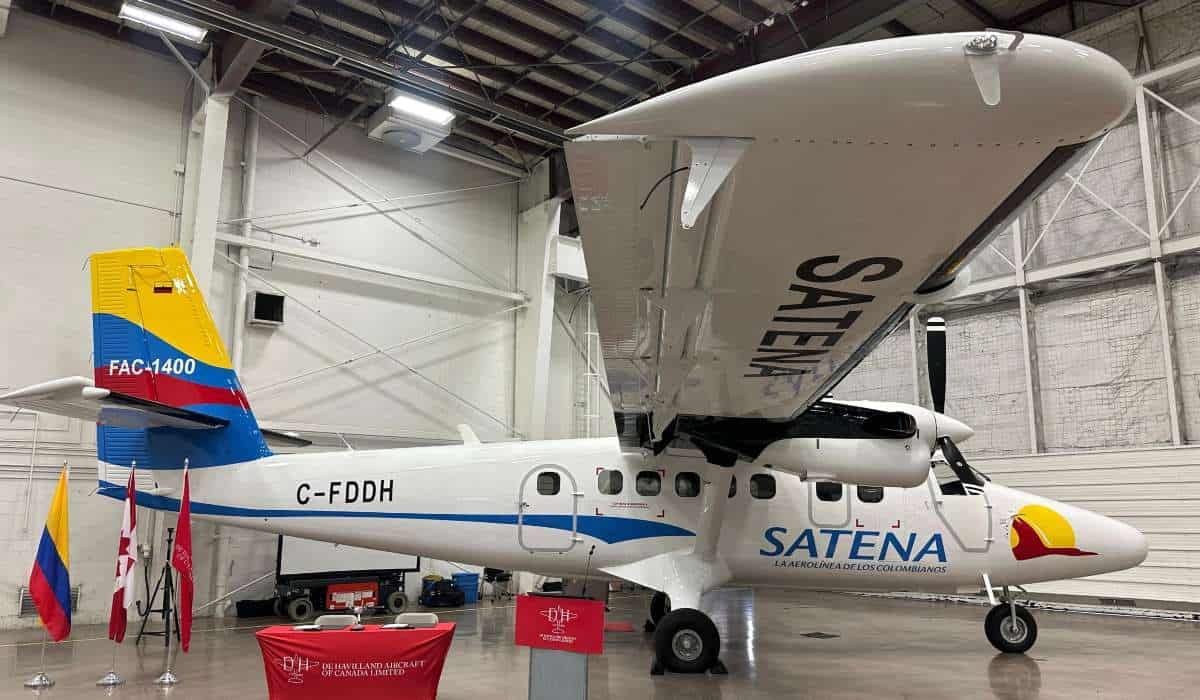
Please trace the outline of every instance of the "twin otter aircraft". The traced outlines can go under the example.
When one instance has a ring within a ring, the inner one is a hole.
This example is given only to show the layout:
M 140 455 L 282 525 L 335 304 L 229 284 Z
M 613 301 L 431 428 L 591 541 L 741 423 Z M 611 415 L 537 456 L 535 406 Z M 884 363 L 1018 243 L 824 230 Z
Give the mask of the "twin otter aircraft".
M 585 567 L 659 591 L 652 604 L 657 661 L 674 672 L 720 670 L 718 628 L 699 607 L 703 593 L 731 583 L 833 589 L 1003 592 L 984 625 L 989 641 L 1003 652 L 1024 652 L 1036 641 L 1035 620 L 1009 596 L 1009 586 L 1122 570 L 1142 562 L 1147 542 L 1136 529 L 1095 513 L 1001 486 L 971 468 L 956 447 L 972 430 L 951 418 L 913 405 L 824 400 L 836 383 L 920 304 L 937 303 L 965 289 L 970 258 L 1131 108 L 1135 86 L 1125 69 L 1102 53 L 1060 39 L 992 32 L 915 36 L 811 52 L 743 69 L 676 90 L 579 127 L 566 149 L 619 438 L 481 444 L 466 430 L 463 446 L 274 456 L 251 410 L 182 251 L 135 248 L 91 256 L 95 377 L 59 379 L 1 396 L 0 402 L 96 421 L 102 465 L 149 467 L 159 488 L 139 495 L 139 505 L 176 510 L 183 466 L 190 463 L 193 515 L 223 524 L 502 568 L 573 577 Z M 101 493 L 120 498 L 124 490 L 117 475 L 101 481 Z

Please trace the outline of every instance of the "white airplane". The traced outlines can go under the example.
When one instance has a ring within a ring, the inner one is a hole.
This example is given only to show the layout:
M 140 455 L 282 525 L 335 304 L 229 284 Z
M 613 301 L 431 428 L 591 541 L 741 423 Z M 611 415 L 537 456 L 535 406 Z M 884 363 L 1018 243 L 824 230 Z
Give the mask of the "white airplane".
M 149 467 L 159 488 L 139 495 L 139 505 L 174 511 L 185 461 L 191 466 L 192 514 L 221 524 L 567 578 L 591 569 L 659 591 L 652 604 L 657 662 L 673 672 L 720 671 L 718 629 L 699 608 L 702 594 L 730 583 L 828 589 L 932 591 L 1003 591 L 984 624 L 989 642 L 1004 652 L 1024 652 L 1036 640 L 1036 623 L 1009 593 L 1011 586 L 1122 570 L 1140 563 L 1148 551 L 1142 533 L 1114 519 L 993 483 L 968 465 L 954 444 L 971 436 L 970 428 L 935 411 L 900 404 L 821 400 L 911 309 L 958 293 L 966 283 L 965 264 L 1092 141 L 1122 119 L 1132 105 L 1133 81 L 1119 63 L 1091 49 L 1055 38 L 991 32 L 907 37 L 812 52 L 741 70 L 677 90 L 582 126 L 567 151 L 619 438 L 481 444 L 466 430 L 463 445 L 317 454 L 272 454 L 251 410 L 181 250 L 119 250 L 91 256 L 95 377 L 58 379 L 0 396 L 0 402 L 97 421 L 99 459 L 106 465 Z M 100 492 L 120 499 L 123 486 L 102 480 Z

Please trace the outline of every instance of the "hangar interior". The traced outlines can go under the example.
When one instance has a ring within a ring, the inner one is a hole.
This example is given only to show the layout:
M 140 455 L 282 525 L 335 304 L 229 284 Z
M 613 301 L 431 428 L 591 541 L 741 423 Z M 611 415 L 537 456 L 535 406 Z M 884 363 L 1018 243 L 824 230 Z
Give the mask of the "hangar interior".
M 155 0 L 151 4 L 214 28 L 204 42 L 171 42 L 119 16 L 121 2 L 107 0 L 0 0 L 0 199 L 6 219 L 0 241 L 0 391 L 91 370 L 87 254 L 111 248 L 178 245 L 188 252 L 263 427 L 299 433 L 321 450 L 453 444 L 466 423 L 484 442 L 614 435 L 561 145 L 565 129 L 689 82 L 790 53 L 896 36 L 998 27 L 1063 36 L 1111 54 L 1139 79 L 1136 110 L 975 260 L 966 294 L 916 315 L 867 357 L 833 392 L 836 397 L 930 404 L 923 324 L 934 315 L 946 319 L 948 364 L 946 412 L 975 428 L 963 451 L 997 481 L 1120 518 L 1146 532 L 1151 549 L 1145 564 L 1127 572 L 1032 586 L 1032 592 L 1111 607 L 1194 609 L 1200 600 L 1200 377 L 1200 270 L 1200 5 L 1182 0 L 1041 2 L 1037 0 L 784 1 L 360 0 Z M 76 625 L 105 623 L 112 584 L 112 537 L 120 503 L 90 496 L 98 477 L 121 483 L 121 473 L 98 473 L 94 426 L 82 421 L 0 407 L 0 535 L 6 565 L 0 573 L 0 631 L 36 627 L 23 592 L 60 467 L 69 463 Z M 204 614 L 232 615 L 231 594 L 269 596 L 276 555 L 276 536 L 196 522 L 197 599 L 221 601 Z M 451 131 L 421 154 L 371 136 L 371 116 L 400 84 L 443 95 L 459 116 Z M 282 325 L 248 325 L 247 293 L 285 295 Z M 165 517 L 148 516 L 155 567 L 162 566 Z M 425 559 L 421 571 L 449 575 L 463 566 Z M 341 63 L 336 49 L 374 59 Z

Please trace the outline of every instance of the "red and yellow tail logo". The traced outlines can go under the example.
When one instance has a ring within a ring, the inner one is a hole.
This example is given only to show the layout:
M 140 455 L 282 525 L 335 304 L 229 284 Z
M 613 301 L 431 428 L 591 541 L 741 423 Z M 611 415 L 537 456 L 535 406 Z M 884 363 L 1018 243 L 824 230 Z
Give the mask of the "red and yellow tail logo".
M 1051 555 L 1074 556 L 1093 556 L 1095 552 L 1084 551 L 1076 548 L 1075 533 L 1068 520 L 1052 509 L 1042 505 L 1026 505 L 1014 516 L 1010 533 L 1010 545 L 1016 559 L 1020 561 Z

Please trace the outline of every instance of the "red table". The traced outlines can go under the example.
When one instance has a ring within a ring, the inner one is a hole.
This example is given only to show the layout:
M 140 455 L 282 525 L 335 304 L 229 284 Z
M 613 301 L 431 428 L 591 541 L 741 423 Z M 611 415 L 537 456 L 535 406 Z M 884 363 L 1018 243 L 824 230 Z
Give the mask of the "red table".
M 342 630 L 298 631 L 289 626 L 272 626 L 256 633 L 263 657 L 270 700 L 314 700 L 338 697 L 370 698 L 435 698 L 445 658 L 450 646 L 455 627 L 454 623 L 440 623 L 434 627 L 394 630 L 383 629 L 378 625 L 366 625 L 362 631 Z

